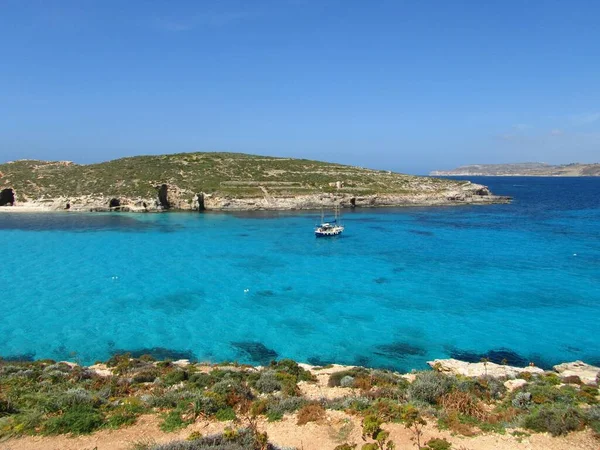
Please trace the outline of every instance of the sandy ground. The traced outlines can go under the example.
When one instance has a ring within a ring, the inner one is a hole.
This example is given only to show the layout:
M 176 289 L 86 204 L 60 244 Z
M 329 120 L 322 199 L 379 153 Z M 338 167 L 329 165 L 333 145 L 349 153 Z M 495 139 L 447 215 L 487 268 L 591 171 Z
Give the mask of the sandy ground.
M 163 443 L 188 437 L 194 431 L 199 431 L 204 435 L 221 431 L 233 423 L 222 422 L 216 423 L 198 422 L 176 433 L 165 433 L 159 430 L 160 417 L 154 415 L 148 415 L 140 418 L 135 425 L 118 430 L 105 430 L 86 436 L 71 437 L 67 436 L 42 437 L 38 436 L 13 439 L 0 443 L 0 450 L 127 450 L 136 442 L 150 442 Z M 283 421 L 270 423 L 260 421 L 259 429 L 268 432 L 270 441 L 278 445 L 294 447 L 304 450 L 328 450 L 344 442 L 353 442 L 362 445 L 360 420 L 342 412 L 328 411 L 326 420 L 320 423 L 311 423 L 301 426 L 296 425 L 296 418 L 292 415 L 284 417 Z M 600 440 L 596 439 L 590 430 L 570 434 L 566 437 L 554 438 L 547 434 L 536 434 L 520 439 L 508 434 L 504 435 L 492 434 L 473 437 L 452 436 L 449 432 L 437 430 L 433 425 L 425 428 L 424 441 L 434 437 L 442 437 L 452 442 L 454 449 L 462 450 L 529 449 L 534 450 L 600 450 Z M 400 424 L 387 424 L 382 427 L 391 432 L 391 437 L 399 449 L 415 448 L 409 431 Z

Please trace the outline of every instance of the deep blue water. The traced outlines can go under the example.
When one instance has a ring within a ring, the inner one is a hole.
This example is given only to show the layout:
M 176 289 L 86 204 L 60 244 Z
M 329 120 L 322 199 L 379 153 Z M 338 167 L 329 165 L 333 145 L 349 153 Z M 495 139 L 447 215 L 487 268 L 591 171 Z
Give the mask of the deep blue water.
M 428 359 L 453 356 L 476 360 L 486 355 L 516 363 L 534 361 L 544 366 L 576 358 L 600 363 L 600 178 L 469 178 L 490 186 L 495 193 L 515 196 L 511 205 L 343 211 L 346 231 L 341 238 L 315 239 L 312 232 L 318 213 L 103 214 L 99 213 L 0 214 L 2 268 L 0 272 L 0 356 L 78 360 L 87 363 L 105 359 L 117 351 L 152 352 L 160 356 L 185 356 L 200 360 L 263 363 L 276 356 L 318 363 L 335 362 L 407 369 L 423 368 Z

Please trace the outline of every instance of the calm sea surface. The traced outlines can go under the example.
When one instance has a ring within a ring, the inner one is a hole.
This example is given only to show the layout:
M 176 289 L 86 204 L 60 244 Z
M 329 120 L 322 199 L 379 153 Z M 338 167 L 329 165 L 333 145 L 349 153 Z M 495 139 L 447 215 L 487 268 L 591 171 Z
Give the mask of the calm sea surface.
M 489 185 L 495 193 L 515 196 L 514 204 L 506 205 L 344 211 L 346 231 L 342 238 L 316 239 L 312 234 L 318 213 L 183 214 L 0 214 L 1 255 L 0 286 L 0 356 L 11 358 L 43 358 L 80 360 L 85 363 L 107 359 L 113 352 L 152 353 L 159 357 L 184 357 L 212 361 L 235 360 L 247 363 L 264 363 L 275 357 L 288 357 L 317 364 L 333 362 L 405 369 L 424 368 L 428 359 L 454 356 L 477 361 L 484 356 L 525 364 L 531 360 L 543 366 L 576 359 L 600 363 L 600 178 L 472 178 L 468 179 Z

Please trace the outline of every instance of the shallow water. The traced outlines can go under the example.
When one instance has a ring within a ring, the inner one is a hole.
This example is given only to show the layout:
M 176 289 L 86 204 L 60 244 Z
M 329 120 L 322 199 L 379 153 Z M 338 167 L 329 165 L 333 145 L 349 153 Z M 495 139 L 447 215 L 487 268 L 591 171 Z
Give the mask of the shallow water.
M 513 205 L 344 211 L 345 233 L 341 238 L 315 239 L 311 230 L 319 215 L 312 213 L 265 213 L 76 214 L 0 214 L 3 265 L 0 274 L 0 355 L 4 357 L 72 359 L 87 363 L 108 358 L 114 352 L 154 353 L 159 357 L 189 357 L 200 360 L 264 363 L 277 356 L 320 364 L 330 362 L 351 363 L 407 370 L 424 367 L 428 359 L 452 356 L 478 360 L 484 355 L 517 363 L 533 361 L 543 366 L 577 358 L 600 363 L 600 178 L 470 178 L 489 185 L 495 193 L 515 196 Z

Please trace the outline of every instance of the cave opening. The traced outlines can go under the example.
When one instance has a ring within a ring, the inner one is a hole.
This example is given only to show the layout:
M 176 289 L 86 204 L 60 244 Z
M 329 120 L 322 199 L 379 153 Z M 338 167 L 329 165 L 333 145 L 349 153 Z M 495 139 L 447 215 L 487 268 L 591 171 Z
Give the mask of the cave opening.
M 168 186 L 165 184 L 163 184 L 157 188 L 158 192 L 158 199 L 160 206 L 161 206 L 165 209 L 169 209 L 170 208 L 170 204 L 168 200 Z
M 9 188 L 7 188 L 0 191 L 0 206 L 14 206 L 15 200 L 15 195 L 13 189 Z

